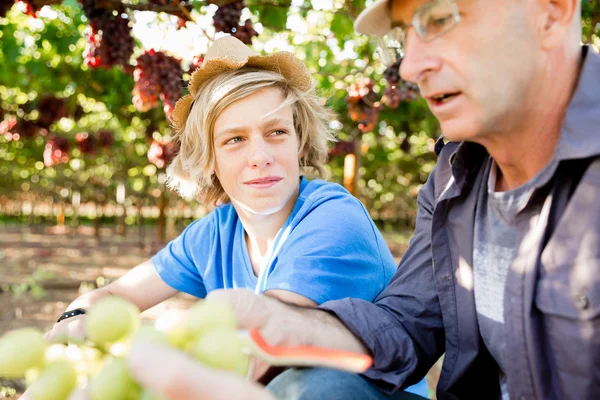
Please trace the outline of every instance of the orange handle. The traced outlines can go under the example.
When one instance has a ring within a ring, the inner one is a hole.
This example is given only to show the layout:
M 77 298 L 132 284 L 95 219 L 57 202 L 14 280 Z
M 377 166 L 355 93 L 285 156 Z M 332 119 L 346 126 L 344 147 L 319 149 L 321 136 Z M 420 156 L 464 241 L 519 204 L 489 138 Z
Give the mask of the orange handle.
M 273 346 L 269 345 L 257 329 L 251 329 L 249 332 L 250 337 L 259 348 L 273 358 L 284 359 L 301 359 L 306 361 L 310 361 L 317 365 L 325 364 L 337 366 L 342 369 L 354 371 L 359 373 L 366 371 L 374 362 L 370 356 L 346 351 L 307 346 L 297 346 L 293 347 L 279 346 Z

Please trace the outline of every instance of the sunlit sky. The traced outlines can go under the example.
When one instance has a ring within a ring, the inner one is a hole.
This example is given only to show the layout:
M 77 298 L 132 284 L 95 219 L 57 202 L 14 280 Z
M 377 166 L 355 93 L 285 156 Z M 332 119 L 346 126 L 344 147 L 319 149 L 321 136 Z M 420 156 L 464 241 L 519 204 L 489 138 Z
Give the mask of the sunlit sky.
M 188 23 L 184 29 L 178 29 L 176 17 L 167 14 L 148 11 L 134 11 L 133 16 L 134 24 L 132 30 L 133 36 L 140 42 L 142 49 L 148 50 L 153 48 L 158 51 L 164 51 L 184 61 L 184 65 L 189 64 L 193 57 L 205 54 L 210 41 L 207 37 L 216 38 L 226 34 L 215 32 L 212 21 L 213 15 L 217 9 L 217 5 L 207 5 L 204 14 L 192 11 L 195 23 Z M 299 8 L 304 4 L 304 0 L 292 0 L 286 26 L 287 31 L 279 32 L 271 36 L 265 42 L 261 36 L 253 39 L 253 47 L 268 54 L 277 51 L 284 50 L 294 52 L 294 46 L 299 46 L 313 39 L 315 33 L 329 36 L 327 19 L 331 18 L 331 13 L 343 6 L 340 0 L 311 0 L 311 10 L 305 18 L 299 15 Z M 355 60 L 357 56 L 354 50 L 354 41 L 350 40 L 343 43 L 341 49 L 335 39 L 331 38 L 326 40 L 337 60 L 348 59 Z M 39 12 L 40 18 L 29 18 L 27 24 L 35 30 L 43 29 L 44 19 L 54 19 L 59 15 L 51 7 L 45 6 Z M 252 17 L 248 9 L 244 9 L 242 14 L 241 22 Z M 254 29 L 260 34 L 264 30 L 259 21 L 254 24 Z M 288 30 L 295 33 L 293 44 L 288 44 Z M 24 11 L 24 3 L 17 3 L 16 7 Z
M 175 22 L 177 18 L 172 16 L 170 20 L 157 21 L 157 14 L 153 12 L 135 12 L 135 23 L 133 29 L 133 34 L 140 42 L 144 49 L 164 50 L 175 56 L 187 61 L 197 55 L 204 54 L 209 46 L 209 41 L 202 29 L 203 26 L 209 36 L 217 38 L 226 34 L 220 33 L 215 33 L 212 23 L 212 18 L 217 8 L 217 5 L 208 5 L 204 15 L 195 12 L 192 14 L 196 23 L 188 23 L 186 28 L 178 30 Z M 305 0 L 292 0 L 286 28 L 296 33 L 298 42 L 302 42 L 302 36 L 307 33 L 310 27 L 321 26 L 324 22 L 325 14 L 317 12 L 310 13 L 305 19 L 294 12 L 303 4 Z M 294 51 L 293 46 L 288 43 L 285 35 L 276 35 L 267 42 L 260 41 L 260 37 L 253 40 L 253 47 L 258 50 L 264 50 L 267 54 L 277 50 Z M 313 0 L 311 3 L 313 10 L 334 10 L 334 0 Z M 339 58 L 354 58 L 355 54 L 352 48 L 353 43 L 347 43 L 339 54 L 335 54 Z M 245 8 L 242 14 L 241 22 L 251 17 L 249 10 Z M 253 25 L 259 34 L 264 30 L 259 21 Z

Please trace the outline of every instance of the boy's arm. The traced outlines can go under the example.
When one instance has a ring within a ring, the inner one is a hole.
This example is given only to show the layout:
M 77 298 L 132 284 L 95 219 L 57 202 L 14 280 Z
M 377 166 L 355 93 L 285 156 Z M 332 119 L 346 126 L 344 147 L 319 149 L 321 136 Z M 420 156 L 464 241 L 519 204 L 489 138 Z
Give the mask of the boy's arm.
M 151 259 L 149 259 L 135 267 L 117 280 L 104 287 L 89 292 L 77 298 L 67 307 L 66 311 L 78 308 L 89 309 L 94 303 L 103 298 L 110 295 L 122 297 L 132 302 L 142 311 L 147 309 L 173 296 L 177 291 L 165 283 L 154 270 Z M 45 336 L 48 341 L 57 341 L 66 337 L 84 339 L 85 331 L 83 322 L 85 315 L 80 315 L 63 320 L 55 325 Z

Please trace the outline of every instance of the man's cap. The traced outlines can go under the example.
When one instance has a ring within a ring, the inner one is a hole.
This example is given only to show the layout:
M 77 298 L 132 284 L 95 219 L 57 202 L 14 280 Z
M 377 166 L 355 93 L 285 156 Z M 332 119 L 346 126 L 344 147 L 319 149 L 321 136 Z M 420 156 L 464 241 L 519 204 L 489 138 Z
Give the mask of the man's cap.
M 377 0 L 361 12 L 355 21 L 354 28 L 358 33 L 376 36 L 382 36 L 389 32 L 392 28 L 392 22 L 389 2 L 393 0 Z

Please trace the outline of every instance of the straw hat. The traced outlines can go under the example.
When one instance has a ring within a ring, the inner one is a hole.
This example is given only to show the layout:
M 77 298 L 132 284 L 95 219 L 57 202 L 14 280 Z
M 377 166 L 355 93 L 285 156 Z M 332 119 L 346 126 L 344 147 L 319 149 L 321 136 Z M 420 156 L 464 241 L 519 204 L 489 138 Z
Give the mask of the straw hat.
M 183 130 L 194 99 L 200 87 L 207 81 L 221 73 L 246 67 L 255 68 L 278 72 L 288 81 L 289 85 L 304 91 L 310 90 L 312 86 L 312 78 L 304 63 L 289 52 L 282 51 L 266 56 L 262 56 L 248 47 L 244 43 L 232 36 L 225 36 L 216 40 L 206 53 L 202 66 L 193 72 L 188 85 L 189 95 L 184 96 L 176 103 L 173 113 L 173 126 L 178 132 Z
M 377 0 L 361 12 L 354 23 L 354 29 L 359 33 L 376 36 L 382 36 L 389 32 L 392 28 L 392 23 L 390 7 L 390 2 L 394 0 Z

